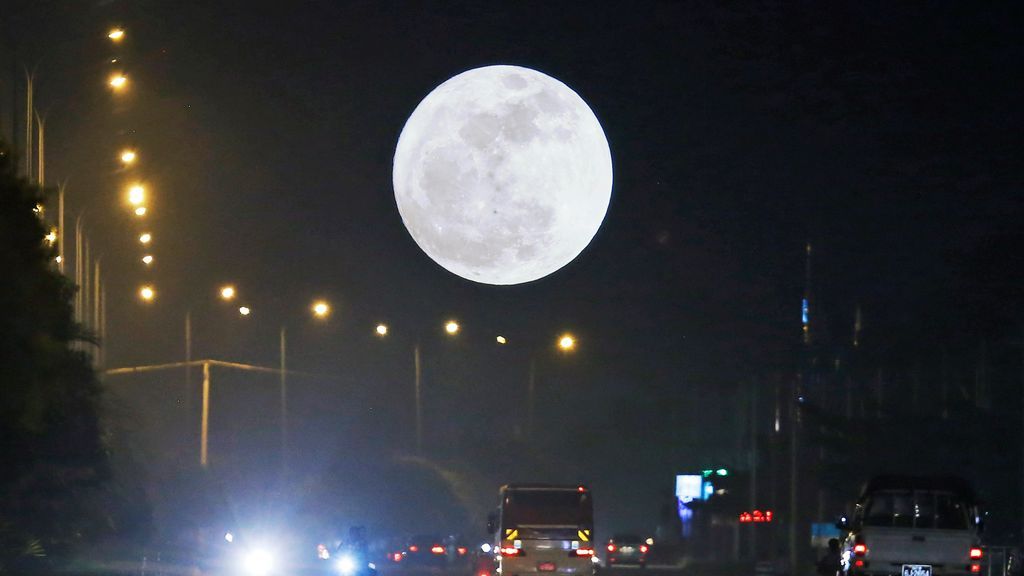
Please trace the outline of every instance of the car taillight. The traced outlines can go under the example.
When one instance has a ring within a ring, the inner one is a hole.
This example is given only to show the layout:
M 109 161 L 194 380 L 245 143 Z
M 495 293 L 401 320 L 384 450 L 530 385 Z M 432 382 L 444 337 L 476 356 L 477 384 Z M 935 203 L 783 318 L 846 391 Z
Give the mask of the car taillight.
M 971 564 L 970 569 L 971 573 L 975 573 L 976 574 L 981 572 L 981 565 L 979 564 Z
M 866 544 L 862 543 L 856 543 L 853 548 L 853 553 L 858 556 L 864 556 L 867 552 L 867 548 Z
M 502 556 L 517 556 L 521 554 L 521 550 L 517 548 L 511 547 L 502 547 L 500 550 Z
M 419 551 L 419 547 L 416 545 L 412 545 L 408 547 L 409 551 L 415 553 Z
M 647 545 L 641 545 L 640 548 L 640 552 L 644 554 L 648 552 L 648 548 L 649 549 Z
M 980 560 L 983 556 L 983 552 L 982 548 L 978 547 L 971 547 L 969 554 L 970 559 L 975 560 Z
M 575 555 L 582 557 L 587 556 L 585 557 L 594 556 L 594 550 L 589 548 L 582 548 L 575 550 Z
M 466 554 L 469 550 L 465 547 L 458 547 L 457 550 L 458 555 L 462 556 Z
M 393 561 L 395 562 L 399 562 L 402 560 L 403 556 L 401 553 L 397 552 L 391 555 Z
M 431 549 L 432 554 L 440 555 L 445 553 L 445 548 L 439 545 L 434 545 Z
M 616 550 L 616 546 L 615 545 L 610 543 L 610 544 L 607 545 L 607 548 L 608 552 L 613 552 Z

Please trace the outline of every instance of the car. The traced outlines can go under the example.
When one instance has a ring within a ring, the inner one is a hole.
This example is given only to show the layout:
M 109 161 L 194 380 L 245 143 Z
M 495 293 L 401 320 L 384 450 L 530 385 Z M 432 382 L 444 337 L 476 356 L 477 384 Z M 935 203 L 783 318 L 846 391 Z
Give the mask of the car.
M 642 568 L 646 567 L 647 555 L 649 547 L 645 540 L 635 534 L 619 534 L 613 536 L 606 545 L 605 562 L 606 567 L 618 565 L 637 565 Z
M 984 552 L 980 542 L 981 514 L 971 486 L 963 479 L 947 477 L 882 476 L 873 479 L 865 485 L 856 503 L 854 518 L 840 520 L 837 526 L 847 533 L 842 550 L 842 572 L 844 576 L 886 576 L 894 573 L 906 576 L 967 576 L 982 573 Z
M 448 551 L 443 538 L 436 535 L 423 534 L 410 538 L 403 552 L 402 564 L 413 566 L 437 568 L 445 568 L 448 563 Z

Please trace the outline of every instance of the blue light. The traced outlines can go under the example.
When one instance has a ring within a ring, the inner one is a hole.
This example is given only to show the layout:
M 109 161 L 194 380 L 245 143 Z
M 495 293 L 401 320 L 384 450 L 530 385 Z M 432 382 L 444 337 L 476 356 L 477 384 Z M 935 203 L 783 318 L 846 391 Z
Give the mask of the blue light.
M 809 304 L 808 299 L 804 298 L 802 301 L 802 322 L 805 326 L 809 324 Z

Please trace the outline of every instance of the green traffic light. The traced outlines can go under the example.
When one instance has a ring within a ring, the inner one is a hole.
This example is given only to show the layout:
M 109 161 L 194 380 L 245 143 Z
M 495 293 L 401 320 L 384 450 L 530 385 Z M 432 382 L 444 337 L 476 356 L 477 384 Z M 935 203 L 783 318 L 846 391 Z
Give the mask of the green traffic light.
M 728 475 L 728 470 L 723 468 L 721 468 L 716 471 L 717 476 L 723 476 L 723 477 Z

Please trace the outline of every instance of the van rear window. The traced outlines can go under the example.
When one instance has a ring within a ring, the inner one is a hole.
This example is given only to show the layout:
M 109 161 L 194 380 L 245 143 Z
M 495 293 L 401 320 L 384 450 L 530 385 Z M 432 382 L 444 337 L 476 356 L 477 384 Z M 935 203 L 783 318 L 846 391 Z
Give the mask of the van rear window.
M 870 495 L 864 505 L 863 524 L 867 526 L 880 526 L 926 528 L 960 530 L 968 529 L 969 523 L 968 507 L 964 501 L 953 493 L 932 491 L 881 491 Z

